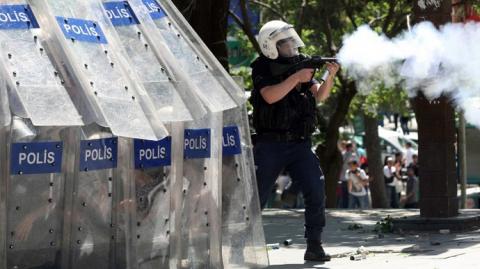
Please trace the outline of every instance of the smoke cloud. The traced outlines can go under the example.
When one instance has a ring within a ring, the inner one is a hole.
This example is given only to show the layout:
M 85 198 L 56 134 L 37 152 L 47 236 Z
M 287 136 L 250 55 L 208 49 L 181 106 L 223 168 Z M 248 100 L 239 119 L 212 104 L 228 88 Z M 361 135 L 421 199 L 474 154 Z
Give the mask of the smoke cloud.
M 350 76 L 356 80 L 360 93 L 367 94 L 379 83 L 384 83 L 388 88 L 399 84 L 408 91 L 409 96 L 414 97 L 420 89 L 430 101 L 442 95 L 450 96 L 458 106 L 464 110 L 467 121 L 480 128 L 480 23 L 456 24 L 447 24 L 438 29 L 429 22 L 422 22 L 411 29 L 392 39 L 386 37 L 377 33 L 367 26 L 362 26 L 354 33 L 345 37 L 343 46 L 337 57 Z

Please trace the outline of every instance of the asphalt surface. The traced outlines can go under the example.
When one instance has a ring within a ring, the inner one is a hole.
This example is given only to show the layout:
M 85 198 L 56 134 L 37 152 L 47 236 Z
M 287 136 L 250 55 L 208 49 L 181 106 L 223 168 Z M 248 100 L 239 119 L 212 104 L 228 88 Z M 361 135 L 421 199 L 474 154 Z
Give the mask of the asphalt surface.
M 425 232 L 409 232 L 393 233 L 387 232 L 389 223 L 387 216 L 400 217 L 418 215 L 418 210 L 368 210 L 364 211 L 346 210 L 327 210 L 327 223 L 323 235 L 324 247 L 327 252 L 333 256 L 332 261 L 323 264 L 303 261 L 303 255 L 306 247 L 303 235 L 303 210 L 285 210 L 267 209 L 262 212 L 267 244 L 281 243 L 278 249 L 269 248 L 270 268 L 283 269 L 312 268 L 366 268 L 370 269 L 383 268 L 394 269 L 398 268 L 405 269 L 447 269 L 456 268 L 467 269 L 480 268 L 480 228 L 470 231 L 455 233 L 448 230 Z M 292 245 L 286 247 L 282 243 L 287 239 L 292 239 Z M 356 260 L 349 259 L 353 255 Z

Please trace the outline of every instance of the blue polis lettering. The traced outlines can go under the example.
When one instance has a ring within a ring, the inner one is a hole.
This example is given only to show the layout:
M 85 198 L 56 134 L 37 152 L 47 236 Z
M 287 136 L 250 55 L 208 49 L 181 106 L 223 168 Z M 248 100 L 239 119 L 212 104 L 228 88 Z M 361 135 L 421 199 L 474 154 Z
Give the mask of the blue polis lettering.
M 101 148 L 93 149 L 85 151 L 84 161 L 87 162 L 92 161 L 96 161 L 111 160 L 113 156 L 112 153 L 112 148 L 110 147 L 104 146 Z
M 157 20 L 167 16 L 161 7 L 156 1 L 157 0 L 143 0 L 144 5 L 146 6 L 150 14 L 152 19 Z
M 184 150 L 184 154 L 186 159 L 193 158 L 210 158 L 210 129 L 199 129 L 195 130 L 189 129 L 185 129 Z
M 61 172 L 62 149 L 62 142 L 40 142 L 38 143 L 18 143 L 12 144 L 11 157 L 11 174 L 32 174 L 53 173 Z
M 33 13 L 28 5 L 0 5 L 0 29 L 21 29 L 36 28 L 40 28 Z
M 117 165 L 117 143 L 118 139 L 115 137 L 111 138 L 92 140 L 82 140 L 80 148 L 81 152 L 80 169 L 82 171 L 87 171 L 103 169 L 115 168 Z
M 240 154 L 241 153 L 240 140 L 238 128 L 237 126 L 231 126 L 227 127 L 224 127 L 223 132 L 223 154 L 227 156 Z
M 197 137 L 196 137 L 185 139 L 185 149 L 196 150 L 203 150 L 207 149 L 207 137 L 199 136 Z
M 134 141 L 135 163 L 135 168 L 138 169 L 171 165 L 171 136 L 159 141 L 149 141 L 137 139 Z
M 55 162 L 55 153 L 47 150 L 43 150 L 42 152 L 23 152 L 18 155 L 18 165 L 23 165 L 27 164 L 30 165 L 34 165 L 51 164 Z
M 166 147 L 163 147 L 159 145 L 155 146 L 157 147 L 152 148 L 148 148 L 140 149 L 139 152 L 139 160 L 155 160 L 162 159 L 166 158 Z
M 57 21 L 63 32 L 66 38 L 76 40 L 87 42 L 104 44 L 108 43 L 104 34 L 101 28 L 96 22 L 88 20 L 78 19 L 72 18 L 56 17 Z
M 111 21 L 114 26 L 122 26 L 126 25 L 139 24 L 139 21 L 135 15 L 128 2 L 124 1 L 125 2 L 110 2 L 104 3 L 105 10 L 107 15 Z
M 223 137 L 223 147 L 234 147 L 236 146 L 236 142 L 235 135 L 231 134 L 230 135 L 227 131 Z

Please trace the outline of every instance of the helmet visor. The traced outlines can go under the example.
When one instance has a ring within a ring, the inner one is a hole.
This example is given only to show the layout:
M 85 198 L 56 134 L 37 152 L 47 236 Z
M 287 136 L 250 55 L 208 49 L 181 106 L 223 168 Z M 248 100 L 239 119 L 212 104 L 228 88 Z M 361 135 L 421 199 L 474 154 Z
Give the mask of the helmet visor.
M 299 49 L 297 48 L 301 47 L 301 43 L 300 45 L 294 38 L 286 38 L 288 39 L 283 39 L 278 41 L 277 43 L 277 47 L 279 54 L 283 57 L 291 57 L 298 56 L 299 54 Z
M 280 55 L 284 57 L 291 57 L 298 56 L 299 53 L 298 48 L 304 46 L 304 44 L 294 29 L 292 25 L 288 25 L 284 27 L 275 31 L 271 34 L 271 39 L 276 41 L 276 46 L 278 50 Z

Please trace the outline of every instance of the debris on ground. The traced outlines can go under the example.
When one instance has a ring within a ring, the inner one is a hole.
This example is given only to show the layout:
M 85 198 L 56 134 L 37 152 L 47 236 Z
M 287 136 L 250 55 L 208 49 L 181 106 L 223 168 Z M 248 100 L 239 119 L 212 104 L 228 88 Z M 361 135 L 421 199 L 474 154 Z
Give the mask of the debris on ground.
M 357 250 L 351 253 L 350 256 L 350 260 L 355 261 L 361 260 L 366 258 L 369 253 L 369 252 L 364 246 L 360 246 Z
M 267 246 L 266 244 L 267 250 L 275 250 L 280 248 L 280 244 L 278 243 L 271 243 L 273 244 L 267 244 Z
M 394 220 L 389 216 L 391 215 L 387 215 L 387 217 L 382 219 L 382 220 L 377 222 L 374 229 L 374 232 L 381 233 L 392 233 L 393 231 L 393 224 L 392 220 Z
M 350 224 L 347 229 L 352 231 L 355 230 L 363 229 L 363 226 L 359 224 L 355 223 L 354 224 Z

